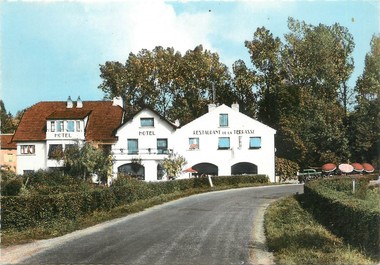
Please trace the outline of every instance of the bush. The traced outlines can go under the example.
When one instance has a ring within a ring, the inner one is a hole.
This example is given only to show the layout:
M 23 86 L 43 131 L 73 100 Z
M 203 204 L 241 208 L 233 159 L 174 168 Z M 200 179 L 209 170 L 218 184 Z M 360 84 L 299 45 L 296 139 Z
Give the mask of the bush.
M 352 196 L 352 179 L 338 179 L 314 181 L 309 182 L 305 187 L 304 191 L 305 195 L 305 205 L 321 223 L 329 228 L 334 233 L 339 236 L 344 238 L 349 244 L 363 249 L 368 253 L 375 256 L 380 253 L 380 209 L 378 203 L 374 203 L 369 201 L 359 199 Z M 356 181 L 359 190 L 368 183 L 368 178 L 360 178 Z
M 13 228 L 21 230 L 28 227 L 35 227 L 42 223 L 52 222 L 54 220 L 63 218 L 72 219 L 97 211 L 107 211 L 118 206 L 129 204 L 141 200 L 153 198 L 163 194 L 172 194 L 178 192 L 182 192 L 193 189 L 209 189 L 210 186 L 207 178 L 195 178 L 191 179 L 177 180 L 162 182 L 151 182 L 151 183 L 135 180 L 125 180 L 116 181 L 110 188 L 87 190 L 80 192 L 63 193 L 54 195 L 42 195 L 7 197 L 1 197 L 2 213 L 2 228 L 5 229 Z M 268 183 L 268 178 L 263 175 L 247 176 L 213 177 L 214 186 L 235 186 L 242 183 Z
M 22 180 L 18 179 L 12 179 L 4 184 L 1 188 L 2 194 L 4 196 L 16 196 L 20 193 L 22 186 Z

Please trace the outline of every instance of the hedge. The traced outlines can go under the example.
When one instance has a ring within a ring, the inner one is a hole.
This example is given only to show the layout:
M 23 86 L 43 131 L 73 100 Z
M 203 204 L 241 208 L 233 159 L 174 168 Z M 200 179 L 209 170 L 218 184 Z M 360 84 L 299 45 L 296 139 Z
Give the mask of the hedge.
M 129 181 L 124 185 L 118 186 L 117 185 L 102 189 L 88 190 L 81 192 L 77 192 L 48 195 L 14 196 L 1 196 L 2 218 L 1 223 L 3 229 L 16 229 L 21 230 L 30 227 L 35 227 L 44 224 L 49 224 L 51 221 L 64 218 L 71 219 L 75 219 L 98 210 L 103 211 L 107 211 L 113 208 L 140 200 L 148 199 L 156 196 L 193 189 L 206 188 L 210 187 L 209 182 L 207 178 L 193 178 L 189 179 L 161 182 L 146 182 L 133 180 Z M 266 183 L 269 181 L 267 176 L 261 175 L 254 175 L 250 176 L 242 176 L 212 177 L 214 186 L 235 186 L 239 184 L 256 183 Z
M 323 224 L 335 234 L 343 238 L 348 243 L 363 250 L 369 254 L 374 256 L 378 256 L 380 252 L 380 207 L 372 207 L 373 204 L 368 203 L 364 200 L 352 196 L 352 179 L 325 179 L 323 180 L 312 181 L 305 185 L 304 190 L 305 201 L 307 208 L 311 210 L 313 214 L 319 222 Z M 369 180 L 365 178 L 360 178 L 356 180 L 356 185 L 360 190 L 367 185 Z

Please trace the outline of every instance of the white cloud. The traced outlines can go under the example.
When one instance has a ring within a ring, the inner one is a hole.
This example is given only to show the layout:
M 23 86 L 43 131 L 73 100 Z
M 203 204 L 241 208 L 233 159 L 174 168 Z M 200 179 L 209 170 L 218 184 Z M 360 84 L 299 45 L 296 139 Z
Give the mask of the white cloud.
M 190 14 L 188 13 L 176 14 L 174 8 L 169 4 L 162 1 L 128 1 L 109 4 L 98 3 L 86 4 L 86 12 L 93 30 L 102 38 L 102 47 L 105 49 L 104 54 L 110 56 L 109 60 L 115 60 L 124 61 L 130 52 L 136 53 L 144 48 L 152 50 L 155 46 L 171 47 L 183 53 L 188 50 L 193 48 L 201 43 L 205 48 L 212 49 L 209 37 L 211 31 L 210 24 L 210 16 L 206 13 L 200 13 Z

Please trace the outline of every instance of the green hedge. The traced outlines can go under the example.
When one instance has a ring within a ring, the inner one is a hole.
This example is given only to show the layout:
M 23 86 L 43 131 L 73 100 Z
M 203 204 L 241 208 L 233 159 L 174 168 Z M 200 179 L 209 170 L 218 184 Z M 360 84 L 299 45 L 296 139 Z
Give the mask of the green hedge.
M 339 236 L 344 238 L 346 242 L 354 246 L 362 249 L 371 255 L 377 256 L 380 252 L 380 207 L 373 207 L 373 203 L 354 197 L 352 193 L 352 179 L 340 179 L 327 179 L 309 182 L 304 188 L 305 200 L 307 208 L 312 210 L 313 214 L 317 220 L 327 227 L 334 233 Z M 369 178 L 357 178 L 356 183 L 357 189 L 362 189 L 368 184 Z
M 65 193 L 54 195 L 11 196 L 5 196 L 1 197 L 2 217 L 2 229 L 23 229 L 29 227 L 35 227 L 41 224 L 49 224 L 52 220 L 65 218 L 72 219 L 100 210 L 107 211 L 113 208 L 140 200 L 148 199 L 156 196 L 193 189 L 206 188 L 210 187 L 209 182 L 207 178 L 193 178 L 191 179 L 177 180 L 162 182 L 147 182 L 132 180 L 124 183 L 124 185 L 115 185 L 109 188 L 89 190 L 81 192 Z M 268 177 L 261 175 L 255 175 L 251 176 L 212 177 L 214 186 L 235 186 L 239 184 L 256 183 L 264 183 L 268 182 Z

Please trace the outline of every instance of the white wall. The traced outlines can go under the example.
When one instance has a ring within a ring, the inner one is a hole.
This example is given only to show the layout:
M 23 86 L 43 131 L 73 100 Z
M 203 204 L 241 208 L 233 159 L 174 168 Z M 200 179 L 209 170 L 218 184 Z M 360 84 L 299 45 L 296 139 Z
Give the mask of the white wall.
M 174 145 L 172 134 L 174 132 L 174 128 L 165 120 L 160 118 L 156 113 L 148 109 L 144 109 L 136 114 L 132 119 L 128 121 L 122 126 L 118 130 L 116 134 L 118 141 L 112 146 L 112 150 L 115 162 L 113 166 L 113 177 L 116 177 L 119 167 L 125 164 L 130 163 L 133 158 L 138 158 L 142 159 L 142 164 L 145 168 L 145 181 L 153 181 L 157 180 L 157 164 L 161 162 L 167 155 L 157 153 L 157 139 L 168 139 L 168 149 L 173 149 Z M 138 154 L 128 155 L 128 139 L 138 139 Z M 154 127 L 141 127 L 140 118 L 154 118 Z
M 45 143 L 41 142 L 25 142 L 21 143 L 17 143 L 17 174 L 23 174 L 25 170 L 31 170 L 35 171 L 37 170 L 46 168 L 46 159 L 47 157 Z M 30 145 L 35 147 L 35 151 L 34 154 L 21 154 L 21 147 L 24 145 Z
M 218 175 L 231 175 L 231 166 L 240 162 L 248 162 L 257 165 L 258 170 L 258 174 L 265 174 L 269 176 L 271 181 L 275 181 L 274 158 L 274 138 L 275 130 L 243 114 L 224 105 L 222 105 L 177 130 L 175 134 L 175 151 L 185 156 L 188 162 L 188 167 L 201 163 L 207 162 L 217 165 L 219 170 Z M 219 137 L 230 137 L 230 150 L 218 150 L 218 141 Z M 249 149 L 249 141 L 250 137 L 261 137 L 261 149 Z M 199 137 L 199 150 L 189 150 L 189 138 Z M 219 113 L 228 114 L 228 127 L 219 127 Z

